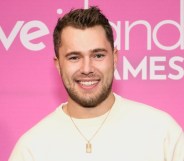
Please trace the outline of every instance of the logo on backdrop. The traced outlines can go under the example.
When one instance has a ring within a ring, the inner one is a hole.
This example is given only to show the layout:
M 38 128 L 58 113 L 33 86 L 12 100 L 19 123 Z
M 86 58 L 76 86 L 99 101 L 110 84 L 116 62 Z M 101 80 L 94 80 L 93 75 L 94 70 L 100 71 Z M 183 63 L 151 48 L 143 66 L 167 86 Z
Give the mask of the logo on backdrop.
M 13 28 L 12 29 L 8 37 L 7 35 L 7 38 L 3 30 L 0 25 L 0 39 L 3 45 L 6 50 L 10 50 L 9 49 L 13 43 L 15 39 L 18 35 L 18 33 L 20 37 L 20 41 L 24 47 L 28 49 L 28 50 L 37 51 L 44 49 L 46 47 L 44 43 L 42 41 L 38 43 L 32 43 L 31 41 L 44 36 L 48 34 L 49 34 L 49 30 L 47 26 L 41 21 L 36 20 L 27 22 L 21 21 L 17 21 Z M 37 30 L 33 32 L 29 32 L 29 31 L 34 28 L 37 28 Z
M 131 48 L 130 39 L 131 41 L 130 33 L 132 29 L 136 28 L 136 26 L 141 25 L 145 27 L 147 35 L 146 36 L 147 42 L 146 46 L 146 50 L 152 50 L 152 43 L 158 48 L 165 51 L 171 51 L 177 49 L 184 50 L 184 0 L 180 0 L 180 23 L 173 20 L 164 20 L 160 22 L 153 27 L 148 21 L 144 20 L 138 20 L 131 23 L 128 21 L 123 22 L 125 26 L 124 25 L 124 29 L 125 37 L 124 38 L 125 42 L 123 51 L 124 50 L 128 52 Z M 168 59 L 166 56 L 145 56 L 136 67 L 131 64 L 129 59 L 125 56 L 122 57 L 123 63 L 122 67 L 123 73 L 122 77 L 118 70 L 115 71 L 115 80 L 128 80 L 130 75 L 135 78 L 140 74 L 142 80 L 165 80 L 169 79 L 174 80 L 181 80 L 184 76 L 184 57 L 180 56 L 174 56 Z M 20 42 L 26 49 L 34 51 L 38 51 L 43 50 L 46 46 L 43 41 L 41 41 L 37 43 L 33 43 L 35 39 L 41 38 L 46 35 L 50 34 L 49 28 L 47 26 L 44 22 L 37 20 L 27 22 L 21 21 L 17 21 L 8 35 L 6 36 L 3 29 L 0 25 L 0 40 L 4 48 L 8 51 L 15 39 L 15 38 L 19 36 Z M 170 45 L 165 45 L 160 42 L 157 34 L 158 34 L 159 29 L 166 25 L 171 25 L 176 28 L 179 33 L 179 38 L 174 44 Z M 115 41 L 115 45 L 118 50 L 122 50 L 121 42 L 122 42 L 121 32 L 122 30 L 122 22 L 120 21 L 115 22 L 109 21 L 116 35 Z M 170 73 L 166 75 L 167 74 L 156 74 L 159 72 L 163 72 L 167 69 L 164 65 L 167 63 L 170 68 L 174 70 L 174 74 Z M 89 0 L 84 0 L 84 8 L 88 8 L 89 4 Z M 56 14 L 61 14 L 63 13 L 62 9 L 58 9 Z M 34 28 L 38 30 L 30 30 Z M 162 63 L 163 65 L 157 65 Z M 149 72 L 148 69 L 148 64 L 149 66 Z

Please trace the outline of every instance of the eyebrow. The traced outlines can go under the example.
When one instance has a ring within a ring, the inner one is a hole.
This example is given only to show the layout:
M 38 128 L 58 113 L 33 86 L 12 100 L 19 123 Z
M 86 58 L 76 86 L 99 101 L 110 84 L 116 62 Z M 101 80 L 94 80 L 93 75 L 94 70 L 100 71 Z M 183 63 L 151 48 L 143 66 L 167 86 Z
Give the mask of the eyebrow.
M 107 50 L 103 48 L 94 48 L 96 49 L 91 49 L 90 52 L 92 53 L 103 52 L 107 52 Z M 82 52 L 78 51 L 70 51 L 72 52 L 68 52 L 65 56 L 67 57 L 71 55 L 81 55 Z
M 97 49 L 92 49 L 91 51 L 92 53 L 101 52 L 107 52 L 107 50 L 103 48 L 95 48 Z
M 72 52 L 69 52 L 64 56 L 67 57 L 71 55 L 80 55 L 82 53 L 78 51 L 70 51 Z

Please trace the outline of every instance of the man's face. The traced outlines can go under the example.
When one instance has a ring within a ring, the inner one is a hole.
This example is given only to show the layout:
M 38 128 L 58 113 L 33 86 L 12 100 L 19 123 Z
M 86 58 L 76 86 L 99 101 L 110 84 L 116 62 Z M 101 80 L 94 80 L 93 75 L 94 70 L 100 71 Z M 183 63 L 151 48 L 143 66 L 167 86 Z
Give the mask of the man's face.
M 59 49 L 59 59 L 56 59 L 56 65 L 60 73 L 65 87 L 71 99 L 80 105 L 84 107 L 95 107 L 107 98 L 111 91 L 112 84 L 114 73 L 114 67 L 116 63 L 117 57 L 117 50 L 113 51 L 109 42 L 106 37 L 104 29 L 100 26 L 96 26 L 82 30 L 71 27 L 67 27 L 62 31 L 61 40 L 61 46 Z

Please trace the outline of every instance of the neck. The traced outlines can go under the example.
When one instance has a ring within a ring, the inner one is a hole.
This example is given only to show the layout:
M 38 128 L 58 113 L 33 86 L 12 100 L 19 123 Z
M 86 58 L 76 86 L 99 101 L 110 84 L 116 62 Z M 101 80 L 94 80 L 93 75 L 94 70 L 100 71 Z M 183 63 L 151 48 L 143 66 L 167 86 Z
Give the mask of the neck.
M 75 102 L 71 99 L 69 97 L 68 104 L 63 107 L 64 112 L 68 115 L 70 114 L 71 117 L 76 118 L 84 119 L 85 118 L 92 118 L 100 116 L 106 113 L 106 112 L 110 110 L 115 100 L 115 98 L 112 92 L 109 95 L 102 103 L 95 107 L 87 108 L 81 106 Z

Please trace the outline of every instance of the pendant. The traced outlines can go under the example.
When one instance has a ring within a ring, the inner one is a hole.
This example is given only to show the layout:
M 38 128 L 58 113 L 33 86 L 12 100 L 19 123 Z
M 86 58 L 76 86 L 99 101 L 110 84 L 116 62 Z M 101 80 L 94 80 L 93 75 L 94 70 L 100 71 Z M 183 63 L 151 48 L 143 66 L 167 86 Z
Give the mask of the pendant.
M 92 146 L 90 142 L 88 141 L 86 144 L 86 153 L 91 153 L 92 151 Z

